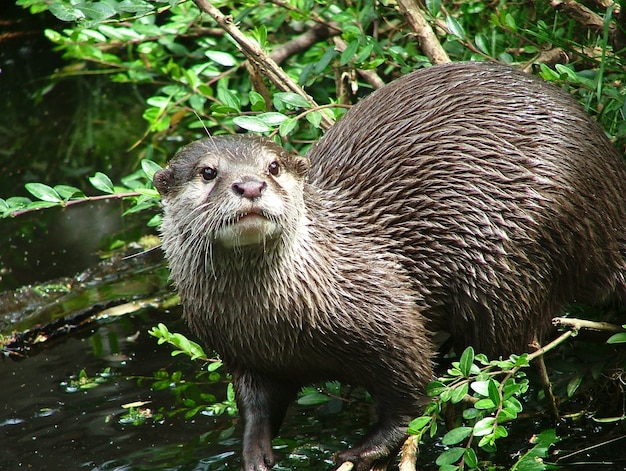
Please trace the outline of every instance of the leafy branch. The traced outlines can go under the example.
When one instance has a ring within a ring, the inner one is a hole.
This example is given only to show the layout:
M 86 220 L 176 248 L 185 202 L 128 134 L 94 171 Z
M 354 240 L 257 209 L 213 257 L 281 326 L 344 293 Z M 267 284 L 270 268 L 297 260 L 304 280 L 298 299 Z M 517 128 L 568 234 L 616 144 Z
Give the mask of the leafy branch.
M 98 172 L 88 179 L 92 187 L 106 194 L 95 196 L 86 196 L 83 191 L 75 187 L 66 185 L 60 185 L 50 186 L 39 182 L 26 183 L 25 188 L 36 200 L 34 201 L 26 197 L 12 197 L 5 199 L 0 198 L 0 217 L 15 217 L 38 210 L 54 207 L 67 207 L 78 204 L 110 199 L 130 199 L 134 205 L 123 214 L 135 213 L 150 208 L 156 207 L 160 198 L 158 192 L 153 188 L 152 177 L 159 168 L 158 164 L 149 160 L 143 160 L 141 164 L 142 169 L 122 179 L 122 186 L 116 186 L 106 174 Z M 159 224 L 160 218 L 156 216 L 147 224 L 154 227 Z

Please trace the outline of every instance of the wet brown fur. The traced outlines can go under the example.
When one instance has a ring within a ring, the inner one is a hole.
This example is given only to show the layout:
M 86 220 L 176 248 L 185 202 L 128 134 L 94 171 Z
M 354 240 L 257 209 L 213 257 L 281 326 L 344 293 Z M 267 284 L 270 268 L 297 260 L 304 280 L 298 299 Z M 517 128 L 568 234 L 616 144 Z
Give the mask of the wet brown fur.
M 400 447 L 408 420 L 419 414 L 425 386 L 431 377 L 431 350 L 427 327 L 448 329 L 459 348 L 469 344 L 490 355 L 526 351 L 529 341 L 546 333 L 551 318 L 572 302 L 598 302 L 614 295 L 624 299 L 624 239 L 626 170 L 620 156 L 595 123 L 570 98 L 556 88 L 508 68 L 485 64 L 454 64 L 426 69 L 399 79 L 360 102 L 309 151 L 310 172 L 306 160 L 289 154 L 266 139 L 243 137 L 208 138 L 185 146 L 154 181 L 164 200 L 163 244 L 190 326 L 220 354 L 232 373 L 245 426 L 243 470 L 268 470 L 274 462 L 270 440 L 276 434 L 287 407 L 302 385 L 328 377 L 364 386 L 374 395 L 380 421 L 358 447 L 340 454 L 337 461 L 354 460 L 359 471 L 384 462 Z M 267 186 L 253 206 L 278 197 L 284 206 L 265 205 L 266 217 L 280 226 L 280 236 L 257 245 L 224 248 L 211 237 L 236 212 L 239 202 L 230 190 L 233 180 L 260 180 Z M 204 194 L 197 175 L 209 155 L 220 169 L 220 158 L 237 165 Z M 265 171 L 268 158 L 276 159 L 289 178 L 275 177 Z

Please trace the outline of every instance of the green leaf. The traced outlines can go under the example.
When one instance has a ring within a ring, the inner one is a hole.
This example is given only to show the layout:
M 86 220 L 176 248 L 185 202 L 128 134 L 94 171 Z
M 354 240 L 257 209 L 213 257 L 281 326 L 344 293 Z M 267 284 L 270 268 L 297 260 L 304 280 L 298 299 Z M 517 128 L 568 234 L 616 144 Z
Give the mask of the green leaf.
M 256 91 L 252 90 L 249 94 L 249 97 L 251 105 L 251 110 L 254 111 L 261 112 L 266 111 L 266 103 L 264 97 Z
M 469 377 L 470 374 L 474 360 L 474 349 L 470 346 L 465 349 L 462 354 L 459 363 L 459 368 L 464 377 Z
M 134 13 L 139 14 L 145 14 L 154 10 L 156 7 L 149 2 L 141 0 L 122 0 L 116 7 L 118 11 Z
M 505 427 L 501 426 L 503 425 L 499 425 L 495 428 L 494 433 L 494 439 L 507 437 L 508 436 L 508 432 Z
M 490 378 L 488 382 L 488 395 L 489 397 L 496 407 L 500 405 L 501 401 L 501 397 L 498 384 L 492 379 Z
M 295 93 L 291 92 L 279 92 L 274 94 L 274 100 L 278 100 L 280 102 L 291 106 L 297 108 L 310 108 L 310 103 L 303 97 Z
M 440 13 L 442 0 L 426 0 L 426 6 L 428 10 L 428 11 L 433 17 L 437 17 Z
M 64 201 L 67 201 L 73 197 L 84 198 L 85 196 L 81 190 L 75 187 L 66 185 L 54 185 L 54 189 Z
M 489 390 L 488 381 L 475 381 L 470 384 L 471 389 L 478 393 L 480 395 L 485 397 L 489 397 Z
M 89 178 L 89 180 L 93 187 L 105 193 L 110 194 L 115 193 L 114 185 L 107 175 L 101 172 L 97 172 L 94 176 Z
M 233 383 L 229 383 L 227 389 L 227 399 L 230 403 L 231 402 L 235 401 L 235 392 L 234 388 Z
M 322 114 L 318 111 L 313 111 L 315 112 L 308 113 L 306 116 L 307 121 L 312 124 L 315 128 L 319 128 L 321 123 L 322 118 Z
M 485 54 L 489 54 L 489 49 L 488 42 L 486 36 L 482 33 L 480 33 L 475 36 L 474 41 L 478 49 Z
M 473 430 L 475 436 L 484 436 L 493 432 L 493 426 L 495 423 L 495 417 L 487 417 L 480 420 L 474 425 Z
M 262 121 L 269 126 L 277 126 L 289 118 L 285 114 L 277 112 L 267 112 L 256 116 Z
M 442 443 L 445 445 L 452 445 L 457 444 L 469 437 L 472 432 L 472 428 L 463 426 L 462 427 L 458 427 L 447 432 L 442 439 Z
M 241 102 L 239 98 L 235 93 L 228 89 L 220 82 L 217 89 L 217 97 L 220 102 L 237 113 L 241 113 Z
M 141 166 L 148 179 L 151 180 L 156 172 L 162 169 L 160 165 L 153 161 L 148 159 L 143 159 L 141 162 Z
M 115 10 L 105 2 L 87 2 L 83 3 L 79 3 L 74 6 L 81 11 L 87 18 L 96 21 L 101 21 L 108 18 L 112 17 L 116 14 Z
M 42 201 L 36 201 L 27 205 L 24 209 L 31 210 L 44 209 L 54 207 L 58 205 L 59 204 L 58 202 Z
M 468 393 L 469 389 L 469 386 L 467 382 L 464 382 L 463 384 L 454 388 L 453 393 L 450 399 L 453 404 L 456 404 L 462 401 Z
M 445 384 L 440 381 L 431 381 L 427 386 L 426 391 L 428 396 L 431 397 L 437 396 L 441 394 L 446 388 Z
M 299 398 L 297 402 L 300 405 L 317 405 L 327 403 L 332 399 L 328 395 L 317 392 L 316 393 L 308 394 Z
M 49 7 L 49 11 L 56 17 L 60 20 L 68 22 L 72 21 L 76 21 L 85 18 L 85 14 L 78 9 L 72 6 L 63 5 L 58 3 L 52 3 Z
M 453 447 L 443 452 L 436 460 L 436 464 L 440 466 L 449 465 L 453 464 L 460 460 L 464 453 L 466 449 L 459 447 Z
M 516 31 L 517 30 L 517 26 L 514 17 L 509 13 L 508 12 L 505 16 L 505 23 L 508 27 L 514 31 Z
M 448 15 L 446 18 L 446 23 L 449 33 L 454 36 L 461 40 L 465 40 L 465 32 L 461 24 L 452 16 Z
M 482 412 L 479 412 L 476 408 L 472 407 L 465 409 L 462 414 L 463 418 L 467 420 L 471 420 L 475 419 L 483 414 Z
M 547 468 L 542 459 L 548 456 L 548 452 L 550 447 L 559 441 L 559 440 L 554 429 L 547 429 L 536 435 L 534 435 L 530 442 L 536 445 L 525 454 L 521 456 L 517 462 L 512 466 L 511 471 L 543 471 Z
M 212 361 L 208 364 L 207 369 L 209 372 L 213 372 L 220 368 L 223 365 L 221 361 Z
M 567 387 L 567 395 L 571 398 L 579 387 L 582 382 L 583 378 L 582 374 L 577 374 L 568 382 Z
M 408 428 L 408 434 L 415 435 L 422 432 L 422 428 L 423 429 L 431 423 L 432 417 L 428 416 L 423 416 L 415 419 L 410 422 Z
M 279 133 L 281 137 L 284 137 L 290 134 L 296 127 L 298 123 L 298 121 L 294 119 L 290 118 L 281 123 L 279 127 Z
M 31 204 L 32 202 L 31 200 L 25 197 L 10 197 L 5 200 L 5 204 L 14 209 L 14 210 L 23 208 Z
M 314 70 L 315 73 L 320 74 L 324 71 L 332 59 L 338 54 L 334 47 L 328 47 L 323 55 L 320 59 L 315 65 Z
M 233 55 L 229 53 L 221 51 L 212 50 L 203 51 L 205 55 L 214 62 L 218 64 L 226 67 L 230 67 L 235 66 L 237 62 Z
M 608 344 L 622 343 L 626 343 L 626 332 L 621 332 L 615 334 L 610 337 L 607 341 Z
M 464 455 L 465 461 L 465 463 L 470 469 L 478 467 L 478 459 L 475 451 L 471 448 L 466 448 Z
M 38 199 L 43 201 L 55 203 L 59 203 L 63 202 L 63 200 L 56 190 L 49 186 L 41 183 L 26 183 L 25 186 L 26 190 Z
M 479 400 L 475 403 L 474 404 L 474 408 L 480 410 L 490 410 L 495 408 L 496 406 L 491 399 L 486 398 L 484 399 Z
M 347 64 L 352 59 L 356 52 L 358 48 L 359 44 L 359 40 L 354 40 L 348 44 L 346 48 L 342 53 L 340 57 L 340 65 L 343 66 Z
M 240 127 L 249 131 L 256 132 L 269 132 L 272 128 L 256 116 L 238 116 L 233 119 L 234 124 Z

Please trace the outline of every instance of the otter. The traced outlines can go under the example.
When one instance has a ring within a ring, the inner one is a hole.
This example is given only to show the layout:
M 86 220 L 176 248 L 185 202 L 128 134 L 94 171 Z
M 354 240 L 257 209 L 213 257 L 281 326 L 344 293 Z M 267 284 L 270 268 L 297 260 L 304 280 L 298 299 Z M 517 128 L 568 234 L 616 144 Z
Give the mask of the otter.
M 456 63 L 419 70 L 392 82 L 359 102 L 302 157 L 290 153 L 266 138 L 247 136 L 208 137 L 184 146 L 164 170 L 155 173 L 154 182 L 163 199 L 162 243 L 189 325 L 207 345 L 218 352 L 231 373 L 244 426 L 242 470 L 269 470 L 275 461 L 270 443 L 301 386 L 322 379 L 336 379 L 368 389 L 375 403 L 379 421 L 357 446 L 336 455 L 337 465 L 350 460 L 357 470 L 384 469 L 405 440 L 408 421 L 419 415 L 432 374 L 434 350 L 429 333 L 444 327 L 459 350 L 468 344 L 491 356 L 528 350 L 529 343 L 547 336 L 551 318 L 573 303 L 596 303 L 613 298 L 624 302 L 626 263 L 626 168 L 619 153 L 595 122 L 563 90 L 505 66 L 483 63 Z

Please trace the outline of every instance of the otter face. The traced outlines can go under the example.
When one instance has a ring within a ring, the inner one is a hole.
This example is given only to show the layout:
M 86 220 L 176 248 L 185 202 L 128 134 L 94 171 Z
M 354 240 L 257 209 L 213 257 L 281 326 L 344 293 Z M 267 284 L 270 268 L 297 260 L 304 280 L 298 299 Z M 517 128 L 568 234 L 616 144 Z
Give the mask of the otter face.
M 163 197 L 164 211 L 163 234 L 175 226 L 178 233 L 206 239 L 225 248 L 233 248 L 249 246 L 264 246 L 267 242 L 279 238 L 286 226 L 296 222 L 288 220 L 290 214 L 298 213 L 302 203 L 302 191 L 305 177 L 308 170 L 308 162 L 305 158 L 294 156 L 269 141 L 258 138 L 229 136 L 205 139 L 189 144 L 180 150 L 167 168 L 156 173 L 154 177 L 155 186 Z

